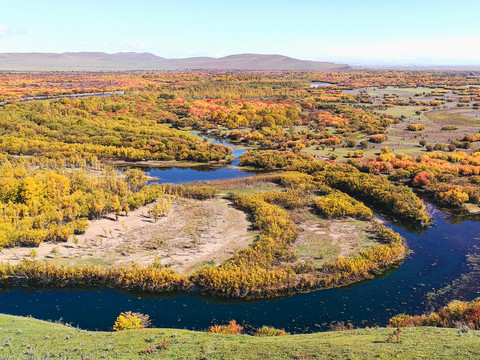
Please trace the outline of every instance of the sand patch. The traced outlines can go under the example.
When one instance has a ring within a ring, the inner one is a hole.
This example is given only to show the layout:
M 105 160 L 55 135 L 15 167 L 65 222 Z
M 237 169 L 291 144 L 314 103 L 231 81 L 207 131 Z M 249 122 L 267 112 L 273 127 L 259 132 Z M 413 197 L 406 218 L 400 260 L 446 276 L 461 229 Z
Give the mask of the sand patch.
M 65 264 L 87 264 L 116 265 L 133 263 L 147 265 L 158 262 L 182 273 L 189 273 L 196 269 L 206 265 L 219 265 L 232 256 L 235 252 L 248 246 L 254 239 L 256 233 L 248 231 L 250 225 L 244 213 L 232 207 L 226 199 L 215 199 L 203 201 L 187 199 L 179 199 L 173 203 L 170 213 L 156 222 L 148 216 L 148 205 L 130 212 L 128 216 L 121 216 L 116 222 L 112 214 L 102 219 L 90 221 L 90 225 L 85 234 L 79 235 L 65 243 L 43 243 L 37 248 L 11 248 L 0 250 L 0 262 L 17 263 L 23 259 L 31 257 L 32 249 L 37 253 L 36 259 Z

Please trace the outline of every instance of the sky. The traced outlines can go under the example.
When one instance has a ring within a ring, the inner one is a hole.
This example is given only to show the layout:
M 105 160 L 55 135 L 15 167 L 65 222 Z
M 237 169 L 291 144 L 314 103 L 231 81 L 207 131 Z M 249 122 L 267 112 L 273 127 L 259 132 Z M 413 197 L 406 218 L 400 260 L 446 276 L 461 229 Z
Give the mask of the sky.
M 198 56 L 218 57 L 242 53 L 280 54 L 297 58 L 342 63 L 372 65 L 480 65 L 480 0 L 395 0 L 327 0 L 246 0 L 242 1 L 214 0 L 129 0 L 76 0 L 0 0 L 0 52 L 65 52 L 98 51 L 110 53 L 123 52 L 150 52 L 162 57 L 175 58 Z

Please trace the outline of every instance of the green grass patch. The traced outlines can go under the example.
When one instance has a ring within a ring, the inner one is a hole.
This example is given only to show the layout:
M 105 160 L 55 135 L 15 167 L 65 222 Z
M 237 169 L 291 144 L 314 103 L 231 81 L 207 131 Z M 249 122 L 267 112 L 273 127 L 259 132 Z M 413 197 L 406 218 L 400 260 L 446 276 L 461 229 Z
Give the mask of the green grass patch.
M 327 260 L 332 260 L 336 258 L 340 253 L 340 249 L 336 246 L 332 245 L 328 239 L 325 239 L 325 241 L 314 244 L 306 245 L 299 245 L 295 247 L 296 252 L 299 257 L 307 257 L 311 259 L 317 265 L 321 265 Z
M 443 125 L 450 125 L 471 126 L 480 127 L 480 112 L 476 110 L 462 109 L 450 109 L 446 110 L 438 110 L 426 112 L 425 115 L 433 122 Z
M 6 359 L 192 359 L 362 359 L 476 359 L 480 357 L 480 331 L 470 331 L 462 333 L 455 329 L 421 327 L 403 330 L 400 343 L 388 343 L 388 336 L 393 333 L 393 329 L 388 328 L 366 329 L 274 337 L 257 337 L 242 335 L 226 335 L 171 329 L 141 329 L 116 332 L 90 332 L 28 318 L 0 315 L 0 357 Z M 165 343 L 164 349 L 149 354 L 145 352 L 146 348 Z
M 395 117 L 399 117 L 403 115 L 406 117 L 414 118 L 417 119 L 422 120 L 424 119 L 423 115 L 416 115 L 415 112 L 420 110 L 420 109 L 425 106 L 395 106 L 382 110 L 376 110 L 376 111 L 387 115 L 391 115 Z

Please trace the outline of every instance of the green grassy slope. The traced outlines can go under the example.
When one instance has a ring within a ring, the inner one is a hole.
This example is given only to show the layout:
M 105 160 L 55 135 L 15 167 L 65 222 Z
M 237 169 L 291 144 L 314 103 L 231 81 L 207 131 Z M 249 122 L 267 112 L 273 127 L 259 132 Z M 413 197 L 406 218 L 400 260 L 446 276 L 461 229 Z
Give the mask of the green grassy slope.
M 457 329 L 424 328 L 403 329 L 401 344 L 387 342 L 388 336 L 393 333 L 393 329 L 380 328 L 264 338 L 240 335 L 232 336 L 172 329 L 146 329 L 115 332 L 90 332 L 28 318 L 0 315 L 0 359 L 376 359 L 480 359 L 480 331 L 470 331 L 461 334 Z M 142 353 L 148 346 L 156 345 L 163 341 L 168 341 L 168 348 L 151 354 Z

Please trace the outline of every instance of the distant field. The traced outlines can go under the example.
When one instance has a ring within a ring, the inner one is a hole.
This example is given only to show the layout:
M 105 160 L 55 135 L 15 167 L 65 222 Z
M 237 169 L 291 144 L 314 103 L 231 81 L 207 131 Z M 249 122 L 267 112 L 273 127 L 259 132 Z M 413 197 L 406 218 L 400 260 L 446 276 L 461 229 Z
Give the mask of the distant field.
M 396 94 L 400 96 L 405 97 L 413 96 L 418 93 L 426 94 L 430 93 L 435 90 L 434 88 L 420 87 L 413 88 L 409 87 L 404 88 L 395 86 L 388 86 L 384 88 L 376 87 L 369 87 L 343 91 L 344 93 L 351 94 L 358 94 L 362 90 L 366 90 L 370 96 L 379 96 L 383 97 L 383 95 L 388 94 Z
M 418 115 L 414 113 L 422 108 L 420 107 L 422 106 L 396 106 L 383 110 L 377 110 L 377 112 L 386 114 L 387 115 L 391 115 L 395 117 L 399 117 L 403 115 L 403 116 L 421 120 L 425 118 L 423 114 Z
M 426 117 L 433 122 L 443 125 L 452 125 L 471 126 L 480 127 L 480 110 L 464 109 L 450 109 L 448 110 L 435 110 L 424 113 Z
M 390 138 L 382 144 L 369 144 L 368 149 L 364 151 L 365 157 L 375 156 L 384 145 L 393 149 L 395 153 L 405 153 L 409 155 L 419 155 L 425 152 L 425 149 L 419 146 L 419 141 L 424 140 L 429 144 L 443 143 L 448 144 L 453 141 L 463 139 L 465 135 L 477 133 L 480 126 L 480 111 L 467 107 L 456 107 L 462 95 L 450 90 L 446 93 L 433 96 L 427 96 L 438 90 L 444 91 L 443 87 L 431 88 L 427 87 L 405 88 L 393 86 L 388 86 L 384 88 L 374 87 L 367 87 L 344 91 L 344 93 L 358 95 L 363 91 L 367 93 L 374 106 L 381 106 L 386 100 L 385 95 L 396 95 L 395 100 L 410 102 L 410 98 L 417 102 L 441 101 L 441 105 L 437 107 L 422 105 L 394 105 L 384 109 L 380 108 L 372 111 L 398 118 L 403 116 L 403 120 L 388 127 L 385 134 Z M 327 150 L 317 150 L 314 146 L 303 150 L 307 153 L 320 156 L 327 156 L 332 152 Z M 345 159 L 348 152 L 353 149 L 341 148 L 335 150 L 339 160 Z M 422 131 L 409 131 L 407 128 L 409 124 L 423 124 L 426 128 Z M 441 129 L 445 126 L 456 126 L 458 129 L 447 131 Z M 471 149 L 462 151 L 470 152 L 476 148 Z

